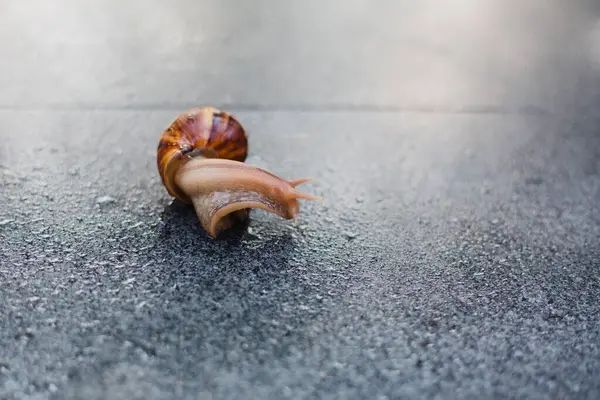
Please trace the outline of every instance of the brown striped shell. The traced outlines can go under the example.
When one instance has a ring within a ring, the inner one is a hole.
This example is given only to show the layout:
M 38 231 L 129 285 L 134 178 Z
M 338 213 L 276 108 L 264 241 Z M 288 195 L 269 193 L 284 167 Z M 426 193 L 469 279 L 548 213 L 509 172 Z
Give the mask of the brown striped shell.
M 182 165 L 197 155 L 202 155 L 208 158 L 219 158 L 243 162 L 246 158 L 248 153 L 248 144 L 247 135 L 241 124 L 230 114 L 213 107 L 197 107 L 189 110 L 179 115 L 162 134 L 157 149 L 157 164 L 162 181 L 170 195 L 186 203 L 192 203 L 189 198 L 175 183 L 174 175 Z

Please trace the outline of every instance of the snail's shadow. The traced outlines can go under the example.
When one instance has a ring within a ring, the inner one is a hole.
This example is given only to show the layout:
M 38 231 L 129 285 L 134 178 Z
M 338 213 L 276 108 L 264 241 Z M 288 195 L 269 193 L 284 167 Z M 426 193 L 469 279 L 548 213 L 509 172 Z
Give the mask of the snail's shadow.
M 170 258 L 164 259 L 164 255 L 176 253 L 183 255 L 196 255 L 196 260 L 202 259 L 206 262 L 221 263 L 226 260 L 229 265 L 239 265 L 241 269 L 250 262 L 266 262 L 270 265 L 278 265 L 278 268 L 285 266 L 289 257 L 293 253 L 295 244 L 294 239 L 289 231 L 271 231 L 272 234 L 261 237 L 250 232 L 248 228 L 252 219 L 252 214 L 242 222 L 238 222 L 228 230 L 224 231 L 214 240 L 201 226 L 193 207 L 175 200 L 166 206 L 161 214 L 155 245 L 153 246 L 154 256 L 162 258 L 167 262 L 166 269 Z
M 163 240 L 165 235 L 170 235 L 174 233 L 181 236 L 187 236 L 191 235 L 210 243 L 220 243 L 239 244 L 248 233 L 248 227 L 250 222 L 249 218 L 243 221 L 238 222 L 228 230 L 221 232 L 217 238 L 213 239 L 201 226 L 197 216 L 193 207 L 174 199 L 170 204 L 166 206 L 161 215 L 162 228 L 160 232 Z
M 301 273 L 293 261 L 298 250 L 296 240 L 291 233 L 277 229 L 269 230 L 269 234 L 257 235 L 248 231 L 249 221 L 235 225 L 216 239 L 209 236 L 200 225 L 193 207 L 175 201 L 167 206 L 163 211 L 154 244 L 148 255 L 153 262 L 153 273 L 160 285 L 156 287 L 157 295 L 173 304 L 180 304 L 185 299 L 174 295 L 167 289 L 174 286 L 186 289 L 186 296 L 192 296 L 198 299 L 209 299 L 222 296 L 224 293 L 246 299 L 253 298 L 254 294 L 247 292 L 244 288 L 247 282 L 253 282 L 254 286 L 268 288 L 272 291 L 284 291 L 298 279 L 297 273 Z

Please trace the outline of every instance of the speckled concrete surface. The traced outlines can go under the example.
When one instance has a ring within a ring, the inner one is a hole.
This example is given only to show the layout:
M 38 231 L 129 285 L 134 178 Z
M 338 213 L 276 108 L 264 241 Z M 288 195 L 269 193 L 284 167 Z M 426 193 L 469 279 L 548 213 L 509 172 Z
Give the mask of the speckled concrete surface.
M 464 1 L 447 7 L 434 2 L 383 2 L 375 9 L 370 2 L 306 2 L 293 5 L 271 2 L 104 2 L 98 6 L 63 0 L 54 3 L 14 2 L 2 4 L 0 30 L 0 398 L 7 399 L 462 398 L 600 398 L 600 78 L 600 9 L 592 2 L 532 1 L 528 3 Z M 250 132 L 250 162 L 288 178 L 315 176 L 305 189 L 326 199 L 322 202 L 303 202 L 297 224 L 254 210 L 250 222 L 215 242 L 200 229 L 192 209 L 171 201 L 161 185 L 155 166 L 155 148 L 161 131 L 181 110 L 211 103 L 233 112 Z

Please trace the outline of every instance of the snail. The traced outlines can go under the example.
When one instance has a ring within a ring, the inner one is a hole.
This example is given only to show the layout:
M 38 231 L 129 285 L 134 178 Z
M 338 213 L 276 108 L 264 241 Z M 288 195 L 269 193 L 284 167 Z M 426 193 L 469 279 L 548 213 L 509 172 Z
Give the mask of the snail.
M 237 222 L 245 220 L 252 208 L 262 209 L 280 216 L 285 219 L 296 219 L 299 209 L 298 199 L 319 200 L 323 198 L 301 192 L 295 188 L 313 178 L 285 180 L 263 169 L 244 163 L 248 153 L 248 139 L 246 131 L 237 119 L 230 114 L 213 107 L 206 106 L 191 109 L 179 115 L 166 129 L 161 135 L 157 149 L 157 164 L 162 183 L 170 195 L 184 203 L 193 205 L 201 226 L 212 238 L 216 238 L 221 232 L 230 228 Z

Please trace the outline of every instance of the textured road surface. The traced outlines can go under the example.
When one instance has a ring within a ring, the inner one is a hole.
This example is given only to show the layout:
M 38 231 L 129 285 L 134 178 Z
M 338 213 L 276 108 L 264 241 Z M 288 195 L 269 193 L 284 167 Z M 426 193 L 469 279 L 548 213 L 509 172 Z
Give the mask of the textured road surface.
M 595 1 L 379 1 L 251 1 L 21 1 L 0 1 L 0 399 L 269 399 L 340 398 L 363 399 L 430 398 L 599 399 L 600 393 L 600 8 Z M 298 224 L 255 210 L 249 224 L 214 242 L 200 229 L 192 210 L 170 200 L 155 170 L 155 148 L 161 131 L 184 109 L 205 104 L 222 106 L 235 114 L 250 132 L 250 162 L 288 178 L 315 176 L 303 189 L 326 198 L 323 202 L 303 202 Z

